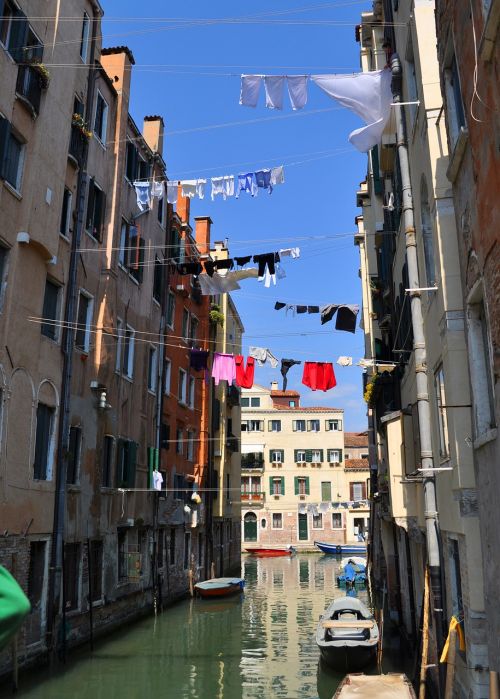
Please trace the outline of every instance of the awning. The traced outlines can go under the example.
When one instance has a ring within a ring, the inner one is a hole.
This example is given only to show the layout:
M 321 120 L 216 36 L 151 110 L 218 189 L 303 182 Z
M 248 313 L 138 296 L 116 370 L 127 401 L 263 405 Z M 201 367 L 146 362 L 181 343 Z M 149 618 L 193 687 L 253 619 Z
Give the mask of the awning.
M 258 453 L 263 453 L 264 451 L 264 445 L 262 444 L 242 444 L 241 447 L 241 454 Z

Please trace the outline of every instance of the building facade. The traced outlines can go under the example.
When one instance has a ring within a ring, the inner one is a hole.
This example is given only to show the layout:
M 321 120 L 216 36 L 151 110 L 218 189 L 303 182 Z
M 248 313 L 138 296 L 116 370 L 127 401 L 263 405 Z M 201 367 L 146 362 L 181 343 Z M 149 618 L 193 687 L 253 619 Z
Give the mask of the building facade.
M 436 19 L 441 88 L 444 102 L 444 119 L 450 156 L 446 173 L 452 185 L 459 251 L 472 403 L 472 423 L 471 448 L 474 455 L 483 560 L 485 607 L 488 626 L 488 666 L 495 676 L 491 681 L 497 683 L 500 670 L 500 615 L 497 603 L 500 519 L 496 502 L 500 488 L 498 465 L 500 461 L 500 441 L 498 434 L 500 415 L 500 262 L 498 193 L 500 189 L 500 154 L 498 146 L 498 114 L 500 107 L 498 76 L 500 61 L 500 42 L 498 34 L 500 7 L 498 0 L 449 2 L 438 0 L 436 4 Z
M 338 545 L 358 540 L 369 527 L 365 463 L 359 472 L 349 469 L 344 460 L 344 437 L 343 410 L 329 407 L 301 407 L 300 394 L 295 391 L 280 391 L 275 381 L 270 389 L 256 385 L 251 389 L 242 389 L 241 465 L 242 547 L 291 545 L 304 550 L 315 550 L 314 540 L 323 541 Z
M 391 63 L 393 94 L 406 105 L 394 107 L 380 143 L 369 152 L 367 177 L 357 192 L 357 202 L 362 210 L 355 239 L 360 251 L 366 362 L 364 392 L 369 414 L 370 458 L 374 496 L 372 556 L 380 587 L 387 582 L 390 613 L 412 643 L 417 641 L 424 590 L 425 570 L 428 565 L 431 576 L 430 595 L 433 620 L 429 664 L 437 663 L 452 615 L 460 619 L 466 638 L 466 653 L 457 653 L 454 696 L 483 697 L 487 680 L 486 631 L 482 576 L 481 533 L 478 515 L 473 453 L 469 445 L 472 435 L 470 384 L 462 379 L 468 365 L 458 242 L 439 80 L 433 2 L 373 2 L 373 11 L 364 13 L 357 33 L 363 71 L 380 69 Z M 438 669 L 428 668 L 428 681 L 438 686 L 440 679 Z

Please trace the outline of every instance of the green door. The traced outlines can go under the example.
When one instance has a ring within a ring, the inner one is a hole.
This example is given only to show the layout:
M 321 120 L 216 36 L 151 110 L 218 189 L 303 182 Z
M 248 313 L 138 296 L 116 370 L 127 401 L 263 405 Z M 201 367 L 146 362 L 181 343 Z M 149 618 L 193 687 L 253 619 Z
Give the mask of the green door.
M 298 522 L 299 540 L 303 541 L 308 539 L 308 525 L 307 514 L 298 514 Z
M 247 513 L 244 517 L 244 541 L 249 542 L 257 542 L 257 516 L 253 513 Z
M 322 502 L 331 502 L 332 498 L 331 491 L 332 491 L 331 486 L 331 482 L 322 482 L 321 485 L 321 498 Z

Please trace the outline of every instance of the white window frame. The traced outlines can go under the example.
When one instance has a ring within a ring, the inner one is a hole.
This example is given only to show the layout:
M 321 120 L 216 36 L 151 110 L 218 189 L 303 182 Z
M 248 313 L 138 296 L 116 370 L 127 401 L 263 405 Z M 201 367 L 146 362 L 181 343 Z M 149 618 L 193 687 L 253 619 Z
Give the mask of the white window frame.
M 279 512 L 272 512 L 271 519 L 271 527 L 272 529 L 281 530 L 283 529 L 283 513 Z M 275 522 L 274 518 L 279 516 L 280 525 L 279 526 L 275 526 Z
M 194 462 L 194 436 L 195 436 L 193 431 L 188 430 L 187 435 L 187 460 Z
M 154 345 L 150 345 L 148 352 L 148 389 L 151 393 L 155 394 L 157 385 L 158 365 L 158 350 Z
M 16 174 L 16 180 L 14 184 L 5 178 L 4 180 L 5 184 L 17 194 L 21 195 L 22 184 L 23 180 L 24 168 L 26 152 L 26 143 L 12 128 L 6 145 L 6 149 L 10 149 L 10 140 L 12 138 L 20 144 L 19 161 L 18 159 Z
M 306 450 L 297 450 L 297 457 L 296 463 L 307 463 L 306 458 Z M 300 457 L 303 456 L 303 458 Z
M 274 463 L 283 463 L 282 452 L 282 450 L 271 450 L 271 462 Z
M 321 450 L 317 449 L 312 449 L 311 462 L 312 463 L 320 463 L 322 462 L 321 455 Z M 317 457 L 314 457 L 316 453 Z
M 330 463 L 340 463 L 340 450 L 337 448 L 331 448 L 327 450 L 328 462 Z M 335 453 L 338 456 L 334 457 Z M 346 457 L 347 459 L 347 454 Z
M 474 360 L 470 364 L 473 410 L 474 434 L 476 440 L 488 440 L 494 437 L 495 422 L 494 381 L 492 355 L 491 331 L 487 319 L 487 309 L 481 285 L 478 283 L 472 290 L 467 301 L 467 324 L 469 351 Z M 481 443 L 474 443 L 477 448 Z
M 79 318 L 80 302 L 82 296 L 88 299 L 89 303 L 88 303 L 86 320 L 85 325 L 85 333 L 83 349 L 80 347 L 75 347 L 78 351 L 88 354 L 90 349 L 91 325 L 92 320 L 93 316 L 94 304 L 94 299 L 92 295 L 84 289 L 80 288 L 79 290 L 78 303 L 77 315 L 77 319 Z M 75 336 L 75 342 L 76 340 L 76 334 Z
M 88 55 L 88 51 L 90 28 L 90 17 L 85 11 L 83 14 L 82 29 L 80 50 L 79 54 L 81 59 L 85 65 L 87 60 Z
M 269 432 L 281 432 L 281 420 L 273 419 L 269 420 L 268 429 Z M 273 423 L 277 423 L 277 429 L 275 429 Z
M 467 123 L 459 72 L 458 71 L 454 41 L 450 38 L 446 51 L 445 62 L 443 74 L 446 99 L 446 111 L 448 126 L 448 132 L 450 143 L 450 159 L 452 159 L 455 148 L 460 136 L 462 129 L 467 130 Z M 461 105 L 457 105 L 455 97 L 456 93 L 452 83 L 453 77 L 453 63 L 455 63 L 456 71 L 456 76 L 458 80 L 458 90 L 461 100 Z M 464 125 L 460 124 L 458 111 L 461 111 L 464 119 Z
M 342 431 L 342 420 L 340 419 L 333 418 L 331 419 L 327 419 L 325 422 L 325 430 L 328 431 Z
M 188 378 L 188 387 L 187 391 L 188 405 L 191 409 L 194 409 L 195 401 L 195 393 L 196 379 L 190 375 Z
M 115 368 L 115 372 L 121 373 L 122 367 L 122 361 L 123 341 L 124 337 L 123 330 L 123 321 L 119 318 L 117 318 L 116 323 L 116 345 Z
M 67 193 L 68 195 L 68 201 L 66 213 L 66 218 L 64 222 L 64 231 L 59 231 L 60 235 L 67 240 L 69 240 L 70 229 L 70 225 L 72 213 L 72 201 L 73 193 L 69 188 L 65 186 L 63 190 L 63 198 L 62 207 L 64 207 L 64 203 Z M 62 216 L 62 209 L 61 211 L 61 218 Z
M 264 421 L 262 420 L 255 419 L 251 419 L 247 421 L 248 425 L 247 431 L 252 432 L 263 432 L 264 430 Z M 255 429 L 254 426 L 256 424 L 258 425 Z
M 449 435 L 445 393 L 445 378 L 443 365 L 441 362 L 437 367 L 434 373 L 435 404 L 438 430 L 439 444 L 440 461 L 444 461 L 449 459 L 450 455 Z
M 307 421 L 305 420 L 300 419 L 296 420 L 292 420 L 292 427 L 293 431 L 298 432 L 306 432 L 307 430 Z M 304 429 L 298 429 L 299 422 L 304 424 Z
M 178 389 L 177 394 L 178 402 L 183 405 L 187 405 L 187 380 L 188 374 L 184 369 L 180 368 L 178 374 Z
M 48 439 L 46 475 L 45 479 L 33 479 L 39 482 L 45 482 L 52 481 L 56 443 L 56 422 L 58 417 L 57 408 L 44 402 L 39 400 L 37 403 L 37 410 L 38 408 L 38 404 L 41 404 L 52 410 L 50 422 L 50 434 Z M 37 425 L 35 421 L 35 436 L 33 448 L 33 461 L 36 453 L 36 433 Z
M 297 480 L 298 488 L 298 495 L 302 496 L 307 495 L 307 483 L 308 477 L 304 476 L 298 476 Z
M 311 525 L 313 530 L 320 530 L 324 529 L 323 518 L 323 513 L 319 512 L 317 513 L 312 515 L 311 519 L 312 521 L 312 525 Z M 320 526 L 316 526 L 315 523 L 315 518 L 319 518 L 320 522 Z
M 311 419 L 307 421 L 307 431 L 315 432 L 319 432 L 320 430 L 320 420 L 318 419 Z M 317 427 L 317 429 L 314 428 Z
M 0 41 L 0 46 L 3 46 L 7 51 L 10 40 L 10 36 L 13 22 L 13 14 L 8 20 L 7 32 L 5 39 L 5 43 Z M 14 8 L 14 3 L 10 2 L 10 0 L 6 0 L 5 5 L 9 4 L 12 11 Z M 3 18 L 6 19 L 7 15 L 4 15 Z M 4 9 L 5 12 L 5 6 Z
M 353 501 L 356 501 L 363 500 L 363 485 L 366 485 L 362 482 L 356 482 L 351 482 L 352 488 Z M 360 486 L 361 492 L 358 498 L 356 495 L 356 488 Z
M 129 380 L 133 380 L 135 347 L 135 330 L 131 326 L 127 324 L 125 329 L 125 333 L 123 347 L 122 375 Z M 127 366 L 124 365 L 126 354 L 127 356 L 127 342 L 128 344 Z
M 331 519 L 332 530 L 336 530 L 345 528 L 344 527 L 343 522 L 343 517 L 342 512 L 332 512 L 332 521 Z M 338 526 L 334 525 L 334 517 L 338 515 L 340 518 L 340 526 Z
M 98 89 L 97 92 L 93 116 L 93 123 L 92 128 L 97 140 L 101 146 L 106 147 L 107 133 L 108 116 L 109 108 L 107 101 Z M 104 133 L 98 133 L 95 129 L 95 121 L 97 113 L 97 106 L 100 98 L 104 104 L 103 121 L 102 129 Z
M 169 395 L 171 387 L 171 374 L 172 364 L 171 359 L 165 358 L 164 363 L 165 361 L 164 370 L 164 391 L 165 395 Z

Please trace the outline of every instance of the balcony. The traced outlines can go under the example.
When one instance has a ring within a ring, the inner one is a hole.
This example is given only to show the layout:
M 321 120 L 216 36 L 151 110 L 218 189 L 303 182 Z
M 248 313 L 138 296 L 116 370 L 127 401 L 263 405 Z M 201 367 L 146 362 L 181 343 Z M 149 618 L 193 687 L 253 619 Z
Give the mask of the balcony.
M 203 297 L 202 293 L 201 288 L 198 281 L 194 279 L 193 280 L 192 285 L 191 296 L 192 300 L 198 305 L 201 305 L 203 301 Z
M 227 387 L 227 393 L 226 395 L 228 407 L 237 407 L 240 403 L 240 391 L 235 385 L 231 385 Z
M 238 452 L 239 450 L 239 441 L 235 436 L 231 435 L 227 437 L 226 442 L 226 447 L 229 451 L 234 452 Z
M 247 492 L 241 491 L 241 501 L 254 504 L 263 504 L 265 499 L 265 493 L 259 491 L 255 492 Z
M 241 470 L 250 470 L 256 472 L 262 472 L 264 468 L 264 459 L 262 455 L 257 456 L 253 453 L 249 454 L 242 454 L 241 459 Z
M 42 90 L 41 79 L 37 71 L 32 67 L 28 65 L 19 65 L 16 86 L 16 93 L 23 101 L 27 102 L 34 115 L 39 115 Z
M 78 166 L 81 166 L 83 160 L 85 147 L 87 142 L 87 140 L 78 126 L 72 124 L 70 141 L 68 153 Z

